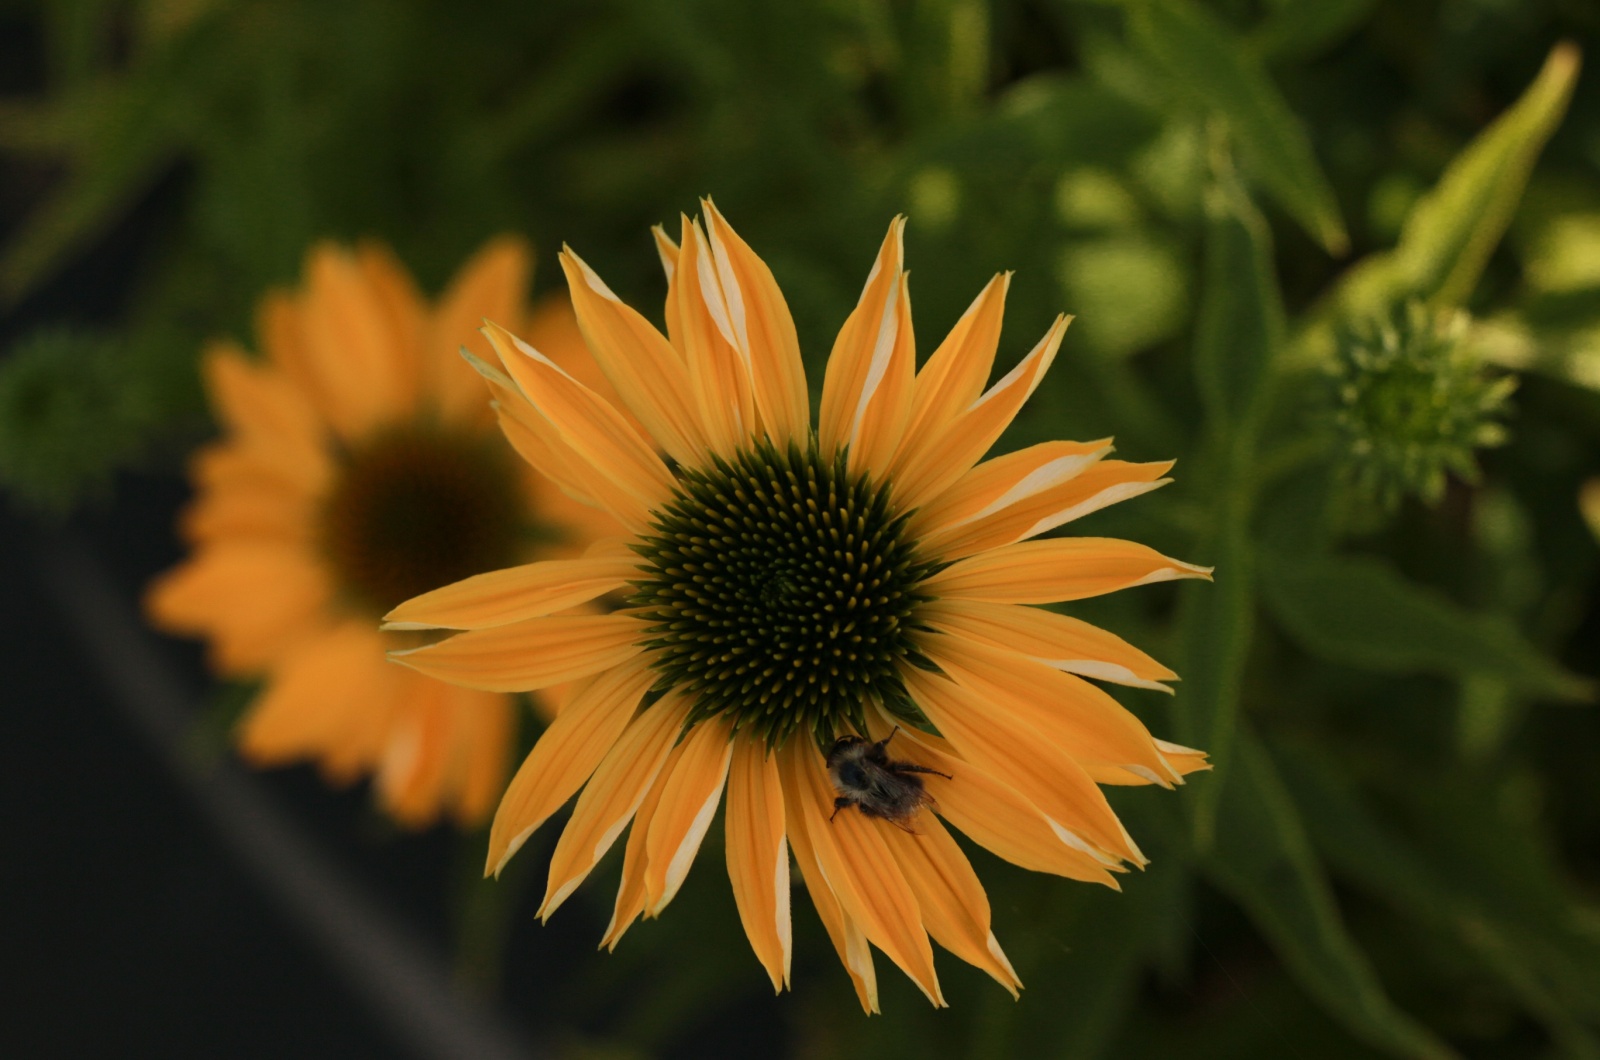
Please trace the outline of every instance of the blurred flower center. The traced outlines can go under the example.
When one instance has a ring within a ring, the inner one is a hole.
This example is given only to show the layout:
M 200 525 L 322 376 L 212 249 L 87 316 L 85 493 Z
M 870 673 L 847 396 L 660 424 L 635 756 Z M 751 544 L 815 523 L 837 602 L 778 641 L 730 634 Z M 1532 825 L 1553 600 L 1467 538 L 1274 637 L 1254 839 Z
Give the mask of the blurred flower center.
M 680 472 L 678 494 L 657 513 L 643 551 L 650 571 L 631 602 L 644 609 L 661 690 L 671 687 L 697 696 L 696 719 L 726 713 L 740 729 L 749 726 L 775 745 L 801 726 L 828 740 L 848 722 L 864 732 L 863 706 L 872 699 L 896 709 L 907 701 L 895 664 L 912 650 L 906 627 L 918 582 L 929 573 L 903 532 L 905 516 L 893 508 L 887 487 L 846 472 L 843 456 L 831 460 L 793 446 L 784 452 L 764 443 L 700 472 Z
M 350 452 L 321 513 L 320 546 L 348 600 L 379 616 L 406 599 L 472 575 L 509 566 L 517 560 L 528 530 L 514 466 L 491 437 L 434 426 L 409 426 L 382 432 Z

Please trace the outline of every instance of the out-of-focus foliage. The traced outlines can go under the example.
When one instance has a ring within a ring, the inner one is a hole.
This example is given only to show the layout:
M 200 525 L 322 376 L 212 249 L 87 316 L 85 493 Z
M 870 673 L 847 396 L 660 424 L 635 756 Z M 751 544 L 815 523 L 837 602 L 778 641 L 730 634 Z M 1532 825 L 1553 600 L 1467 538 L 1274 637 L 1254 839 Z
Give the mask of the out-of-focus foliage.
M 524 231 L 539 246 L 546 285 L 554 250 L 568 240 L 634 305 L 661 297 L 646 231 L 709 192 L 771 266 L 792 303 L 814 376 L 891 215 L 907 212 L 921 347 L 928 351 L 993 271 L 1015 268 L 1002 368 L 1062 309 L 1078 314 L 1061 359 L 1004 445 L 1112 434 L 1128 459 L 1181 458 L 1174 488 L 1091 518 L 1083 532 L 1132 537 L 1218 569 L 1217 581 L 1077 604 L 1080 612 L 1175 662 L 1185 679 L 1174 702 L 1120 690 L 1157 733 L 1210 750 L 1217 768 L 1175 796 L 1134 789 L 1112 795 L 1154 865 L 1115 894 L 980 861 L 1001 938 L 1028 988 L 1018 1004 L 968 969 L 943 963 L 951 1011 L 931 1014 L 909 986 L 885 976 L 884 1018 L 863 1020 L 815 922 L 800 912 L 796 989 L 782 1026 L 798 1055 L 1600 1057 L 1600 725 L 1592 703 L 1600 640 L 1594 500 L 1600 465 L 1600 81 L 1578 70 L 1600 27 L 1600 8 L 1555 0 L 1107 0 L 832 0 L 811 4 L 636 0 L 397 4 L 366 0 L 55 0 L 23 8 L 43 35 L 44 88 L 0 104 L 0 147 L 8 163 L 57 173 L 0 250 L 0 297 L 20 306 L 137 209 L 160 215 L 123 332 L 90 346 L 42 338 L 0 366 L 0 473 L 15 490 L 65 498 L 197 411 L 193 387 L 137 383 L 188 375 L 205 336 L 244 333 L 261 288 L 288 279 L 314 237 L 382 236 L 430 284 L 494 230 Z M 664 919 L 640 926 L 617 952 L 561 969 L 552 995 L 509 999 L 552 1030 L 647 1051 L 739 1019 L 766 988 L 710 857 Z M 1360 402 L 1393 383 L 1394 361 L 1350 355 L 1350 336 L 1380 336 L 1408 313 L 1461 314 L 1464 330 L 1406 386 L 1445 379 L 1433 420 Z M 1362 447 L 1329 426 L 1329 373 L 1355 396 Z M 1376 464 L 1410 444 L 1430 453 L 1419 466 Z M 1503 378 L 1520 380 L 1509 414 L 1494 411 Z M 595 887 L 588 916 L 598 939 L 608 899 Z

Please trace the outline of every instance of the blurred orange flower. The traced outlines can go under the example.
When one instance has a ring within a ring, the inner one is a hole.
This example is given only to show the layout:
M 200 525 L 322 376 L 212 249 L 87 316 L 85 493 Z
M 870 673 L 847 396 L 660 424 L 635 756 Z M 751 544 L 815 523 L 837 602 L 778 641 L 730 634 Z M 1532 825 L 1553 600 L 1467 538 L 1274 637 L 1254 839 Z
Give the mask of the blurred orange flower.
M 240 753 L 256 766 L 315 760 L 331 782 L 345 783 L 371 773 L 379 802 L 397 821 L 419 828 L 447 814 L 463 825 L 481 821 L 502 791 L 517 720 L 512 696 L 451 686 L 386 663 L 384 650 L 419 643 L 418 634 L 380 633 L 377 619 L 395 604 L 432 587 L 525 559 L 579 554 L 596 533 L 618 530 L 612 517 L 570 499 L 522 468 L 499 437 L 480 381 L 459 353 L 484 318 L 521 320 L 557 360 L 588 361 L 566 299 L 552 298 L 529 316 L 523 301 L 531 263 L 524 243 L 502 237 L 467 263 L 436 305 L 429 307 L 402 266 L 382 247 L 321 245 L 310 252 L 300 289 L 268 295 L 259 313 L 260 360 L 220 341 L 203 354 L 204 379 L 224 437 L 199 451 L 190 470 L 198 495 L 180 521 L 192 556 L 150 586 L 146 611 L 160 629 L 207 638 L 211 663 L 222 676 L 263 679 L 263 687 L 236 730 Z

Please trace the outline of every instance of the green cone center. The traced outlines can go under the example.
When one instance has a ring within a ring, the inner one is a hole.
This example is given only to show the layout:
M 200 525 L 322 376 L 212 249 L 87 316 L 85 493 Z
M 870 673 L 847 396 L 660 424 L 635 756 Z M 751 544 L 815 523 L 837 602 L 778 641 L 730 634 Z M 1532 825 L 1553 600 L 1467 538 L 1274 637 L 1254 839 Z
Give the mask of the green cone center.
M 413 596 L 472 575 L 509 566 L 517 561 L 528 532 L 527 516 L 514 465 L 491 436 L 433 425 L 408 425 L 379 432 L 349 451 L 321 512 L 319 543 L 346 600 L 359 609 L 378 616 Z
M 639 549 L 646 561 L 632 601 L 648 622 L 653 664 L 661 676 L 656 689 L 683 691 L 694 705 L 691 722 L 721 714 L 777 744 L 800 728 L 825 741 L 846 728 L 864 732 L 864 707 L 875 700 L 895 709 L 907 699 L 897 668 L 913 651 L 907 624 L 929 565 L 919 562 L 904 530 L 907 514 L 896 510 L 887 487 L 848 472 L 843 454 L 829 458 L 794 445 L 783 451 L 765 443 L 702 470 L 679 472 L 677 496 L 654 514 L 652 530 Z

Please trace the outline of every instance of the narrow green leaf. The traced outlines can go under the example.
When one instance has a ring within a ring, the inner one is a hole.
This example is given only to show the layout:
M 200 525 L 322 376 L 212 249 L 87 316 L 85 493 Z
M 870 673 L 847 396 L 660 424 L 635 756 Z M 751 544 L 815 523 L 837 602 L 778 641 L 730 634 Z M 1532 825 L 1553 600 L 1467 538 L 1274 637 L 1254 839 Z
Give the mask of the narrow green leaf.
M 1284 209 L 1332 254 L 1344 254 L 1349 240 L 1331 187 L 1316 160 L 1308 134 L 1254 54 L 1208 11 L 1191 0 L 1146 0 L 1131 9 L 1130 34 L 1135 45 L 1169 72 L 1183 92 L 1192 94 L 1208 110 L 1223 118 L 1242 149 L 1247 165 Z
M 1183 709 L 1177 712 L 1178 739 L 1209 752 L 1216 775 L 1190 801 L 1195 845 L 1203 850 L 1211 843 L 1221 788 L 1226 783 L 1231 745 L 1254 624 L 1253 549 L 1250 544 L 1257 435 L 1269 367 L 1282 336 L 1284 311 L 1273 271 L 1270 231 L 1236 179 L 1221 143 L 1213 150 L 1214 181 L 1206 192 L 1207 230 L 1203 289 L 1194 354 L 1196 380 L 1206 414 L 1204 467 L 1213 497 L 1210 537 L 1198 544 L 1196 558 L 1217 567 L 1216 583 L 1185 586 L 1180 612 L 1183 652 Z
M 1404 278 L 1442 305 L 1459 305 L 1470 295 L 1492 251 L 1510 223 L 1541 150 L 1564 116 L 1580 68 L 1580 54 L 1575 45 L 1563 44 L 1553 49 L 1538 77 L 1520 99 L 1458 156 L 1432 191 L 1416 204 L 1404 225 L 1396 253 L 1397 265 Z
M 1310 58 L 1329 49 L 1351 34 L 1369 16 L 1376 4 L 1376 0 L 1287 0 L 1276 7 L 1250 35 L 1250 43 L 1257 52 L 1270 60 L 1283 61 Z
M 1537 923 L 1530 923 L 1526 912 L 1497 901 L 1460 874 L 1440 870 L 1420 851 L 1383 826 L 1342 779 L 1338 769 L 1322 762 L 1309 747 L 1284 752 L 1295 764 L 1284 774 L 1314 842 L 1339 875 L 1351 879 L 1392 904 L 1401 914 L 1431 923 L 1471 951 L 1550 1032 L 1570 1056 L 1600 1057 L 1600 1043 L 1574 1016 L 1574 999 L 1592 1011 L 1600 1004 L 1600 947 L 1572 930 L 1564 890 L 1550 878 L 1522 893 L 1525 901 L 1532 896 L 1554 898 Z M 1546 873 L 1543 857 L 1512 858 L 1523 872 Z M 1493 815 L 1467 812 L 1473 831 L 1497 827 Z
M 1454 1055 L 1450 1049 L 1391 1003 L 1365 957 L 1345 929 L 1321 864 L 1312 849 L 1297 810 L 1265 750 L 1246 729 L 1237 734 L 1236 765 L 1226 785 L 1217 824 L 1217 844 L 1203 863 L 1210 879 L 1243 907 L 1298 981 L 1333 1016 L 1353 1034 L 1396 1057 L 1435 1058 Z
M 1245 417 L 1253 417 L 1272 356 L 1283 338 L 1284 310 L 1275 277 L 1271 236 L 1267 224 L 1241 186 L 1219 146 L 1213 168 L 1217 174 L 1206 195 L 1207 231 L 1203 277 L 1204 293 L 1198 316 L 1194 358 L 1197 382 L 1211 434 L 1233 430 Z
M 1477 674 L 1495 675 L 1522 691 L 1559 700 L 1588 702 L 1594 695 L 1592 683 L 1568 671 L 1546 657 L 1502 617 L 1470 612 L 1430 589 L 1409 582 L 1378 560 L 1346 556 L 1287 556 L 1266 552 L 1262 558 L 1262 595 L 1281 625 L 1307 650 L 1329 660 L 1379 672 L 1432 673 L 1464 679 Z
M 1173 714 L 1174 733 L 1180 743 L 1206 750 L 1215 774 L 1199 782 L 1185 805 L 1191 816 L 1194 842 L 1197 849 L 1206 850 L 1214 841 L 1222 789 L 1229 783 L 1244 674 L 1254 630 L 1254 578 L 1252 551 L 1237 518 L 1223 513 L 1223 526 L 1212 548 L 1202 547 L 1199 554 L 1217 567 L 1215 583 L 1196 582 L 1183 588 L 1180 606 L 1182 657 L 1181 705 Z
M 1349 270 L 1307 324 L 1297 345 L 1297 360 L 1314 360 L 1326 354 L 1332 344 L 1334 326 L 1341 317 L 1372 314 L 1415 294 L 1442 306 L 1461 305 L 1470 296 L 1490 256 L 1511 221 L 1541 150 L 1565 114 L 1579 71 L 1581 56 L 1577 46 L 1564 42 L 1553 48 L 1538 76 L 1519 100 L 1479 135 L 1450 163 L 1436 185 L 1411 208 L 1395 250 L 1366 257 Z

